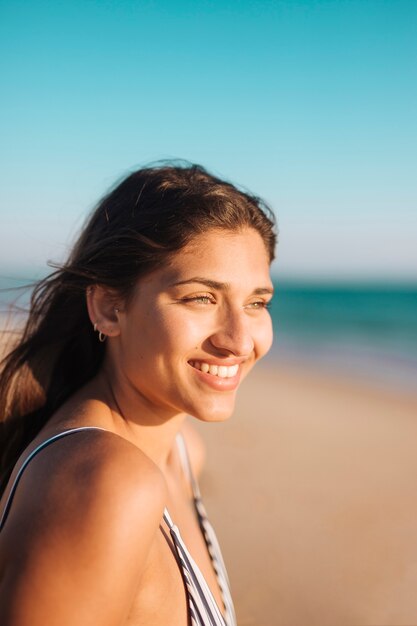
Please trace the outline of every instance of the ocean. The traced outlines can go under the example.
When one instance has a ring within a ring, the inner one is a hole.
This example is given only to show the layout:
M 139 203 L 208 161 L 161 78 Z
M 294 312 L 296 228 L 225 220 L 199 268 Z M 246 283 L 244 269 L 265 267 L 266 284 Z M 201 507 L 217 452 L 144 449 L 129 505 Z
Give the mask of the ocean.
M 417 284 L 348 283 L 311 283 L 276 281 L 276 293 L 271 310 L 274 325 L 275 339 L 270 358 L 306 363 L 333 372 L 341 373 L 379 384 L 404 388 L 417 393 Z
M 274 280 L 276 291 L 271 308 L 271 312 L 274 328 L 274 345 L 266 360 L 272 363 L 276 361 L 304 364 L 332 373 L 342 374 L 384 386 L 396 387 L 417 393 L 417 283 L 345 283 L 295 282 Z M 18 288 L 30 282 L 29 275 L 25 276 L 0 276 L 0 312 L 5 313 L 10 303 L 20 294 L 18 304 L 22 307 L 27 307 L 29 292 L 20 292 Z

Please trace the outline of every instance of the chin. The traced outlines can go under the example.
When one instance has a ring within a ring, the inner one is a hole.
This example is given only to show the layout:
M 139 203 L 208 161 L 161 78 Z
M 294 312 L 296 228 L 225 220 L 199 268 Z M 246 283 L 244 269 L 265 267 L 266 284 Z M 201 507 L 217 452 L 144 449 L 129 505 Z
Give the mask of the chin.
M 190 415 L 203 422 L 220 422 L 228 420 L 232 415 L 235 409 L 235 401 L 228 403 L 224 403 L 222 407 L 220 402 L 215 406 L 202 408 L 201 406 L 196 410 L 188 412 Z

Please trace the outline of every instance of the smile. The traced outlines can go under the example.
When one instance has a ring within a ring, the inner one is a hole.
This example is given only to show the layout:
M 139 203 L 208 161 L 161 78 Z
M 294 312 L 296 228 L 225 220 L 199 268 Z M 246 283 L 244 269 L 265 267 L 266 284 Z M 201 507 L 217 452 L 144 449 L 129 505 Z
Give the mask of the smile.
M 229 366 L 223 365 L 217 365 L 209 364 L 205 362 L 201 361 L 189 361 L 190 365 L 196 369 L 200 370 L 204 373 L 209 374 L 216 377 L 223 378 L 231 378 L 235 376 L 238 372 L 239 368 L 239 364 Z

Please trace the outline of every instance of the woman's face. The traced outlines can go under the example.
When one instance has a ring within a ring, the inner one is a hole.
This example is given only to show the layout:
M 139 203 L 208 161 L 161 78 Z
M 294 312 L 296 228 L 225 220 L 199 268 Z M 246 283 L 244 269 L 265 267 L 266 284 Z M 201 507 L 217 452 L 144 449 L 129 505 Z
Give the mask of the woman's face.
M 197 236 L 184 248 L 175 255 L 167 267 L 155 271 L 138 283 L 134 296 L 128 307 L 120 315 L 120 332 L 117 349 L 113 353 L 119 373 L 152 411 L 165 417 L 184 412 L 206 421 L 222 420 L 230 416 L 234 408 L 236 392 L 240 382 L 257 361 L 269 350 L 272 342 L 272 326 L 269 313 L 266 307 L 272 296 L 273 288 L 269 274 L 269 260 L 265 246 L 259 234 L 250 228 L 240 231 L 212 230 Z

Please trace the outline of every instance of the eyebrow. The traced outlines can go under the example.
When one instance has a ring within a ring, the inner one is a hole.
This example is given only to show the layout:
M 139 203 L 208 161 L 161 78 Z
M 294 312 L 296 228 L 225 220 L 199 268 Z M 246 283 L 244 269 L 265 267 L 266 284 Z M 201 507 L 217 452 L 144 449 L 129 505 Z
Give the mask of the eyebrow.
M 175 286 L 184 285 L 192 283 L 197 283 L 202 284 L 212 289 L 221 291 L 225 291 L 230 290 L 230 284 L 224 283 L 201 277 L 194 277 L 189 279 L 177 282 L 171 285 L 172 287 Z M 266 295 L 268 294 L 272 295 L 274 293 L 274 289 L 268 286 L 269 287 L 259 287 L 253 290 L 253 295 Z

